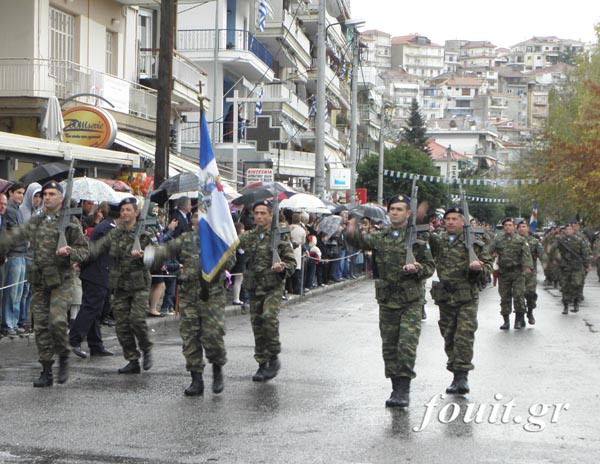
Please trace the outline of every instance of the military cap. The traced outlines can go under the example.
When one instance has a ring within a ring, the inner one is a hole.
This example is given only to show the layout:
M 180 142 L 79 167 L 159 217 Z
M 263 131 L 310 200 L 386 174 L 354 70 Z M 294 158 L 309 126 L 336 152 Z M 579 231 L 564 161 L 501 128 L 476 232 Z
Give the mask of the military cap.
M 389 198 L 388 202 L 387 203 L 387 209 L 389 213 L 390 206 L 391 204 L 396 203 L 403 202 L 407 204 L 410 207 L 411 198 L 409 196 L 402 194 L 396 194 Z
M 444 220 L 448 214 L 453 213 L 457 213 L 461 215 L 464 215 L 464 211 L 460 207 L 456 206 L 451 206 L 445 210 L 444 215 Z
M 513 222 L 514 224 L 514 219 L 511 217 L 507 217 L 503 219 L 502 218 L 501 224 L 503 225 L 507 222 Z
M 44 191 L 47 189 L 55 189 L 62 194 L 64 193 L 63 187 L 62 187 L 60 183 L 54 180 L 50 180 L 43 185 L 41 191 L 43 196 Z
M 269 201 L 265 199 L 266 200 L 260 200 L 255 202 L 252 207 L 252 212 L 258 206 L 265 206 L 271 210 L 272 208 L 272 203 Z
M 134 197 L 126 197 L 118 204 L 119 209 L 124 205 L 131 204 L 135 206 L 137 205 L 137 199 Z
M 515 220 L 515 226 L 519 226 L 520 224 L 525 223 L 525 220 L 522 218 Z

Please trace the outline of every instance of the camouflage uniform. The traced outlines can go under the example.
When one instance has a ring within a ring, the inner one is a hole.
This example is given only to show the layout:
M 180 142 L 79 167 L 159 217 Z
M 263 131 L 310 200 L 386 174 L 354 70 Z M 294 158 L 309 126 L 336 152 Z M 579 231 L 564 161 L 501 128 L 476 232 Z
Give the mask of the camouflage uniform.
M 255 341 L 255 360 L 261 365 L 266 363 L 273 357 L 278 355 L 282 349 L 279 338 L 279 322 L 278 318 L 281 300 L 283 295 L 285 278 L 293 275 L 296 269 L 296 262 L 289 236 L 284 236 L 286 243 L 280 245 L 278 251 L 285 268 L 285 272 L 275 273 L 272 269 L 271 230 L 256 228 L 241 234 L 239 247 L 245 251 L 246 261 L 246 269 L 244 273 L 244 286 L 250 297 L 250 310 L 251 320 Z
M 69 355 L 67 314 L 73 299 L 74 282 L 76 275 L 72 265 L 79 264 L 85 260 L 89 252 L 88 244 L 82 232 L 80 222 L 74 217 L 64 233 L 71 249 L 70 256 L 58 256 L 56 252 L 59 235 L 60 210 L 54 214 L 46 213 L 34 217 L 25 225 L 6 233 L 0 245 L 0 254 L 15 244 L 25 240 L 29 240 L 33 263 L 27 269 L 27 278 L 33 289 L 30 305 L 34 320 L 35 338 L 41 364 L 51 366 L 55 353 L 62 357 Z
M 533 235 L 524 236 L 528 243 L 533 265 L 531 273 L 525 274 L 525 291 L 524 295 L 528 312 L 536 308 L 537 304 L 536 304 L 538 296 L 536 291 L 537 285 L 537 263 L 539 259 L 543 263 L 544 251 L 540 240 Z
M 469 253 L 465 243 L 464 233 L 452 234 L 446 231 L 439 234 L 433 234 L 430 238 L 431 249 L 440 282 L 434 282 L 431 293 L 435 303 L 439 306 L 440 312 L 439 328 L 444 339 L 447 358 L 447 369 L 452 372 L 468 371 L 474 368 L 472 363 L 475 332 L 478 326 L 477 318 L 479 287 L 480 283 L 486 283 L 491 272 L 493 261 L 483 241 L 474 243 L 474 249 L 483 266 L 482 271 L 473 271 L 469 269 Z
M 225 276 L 225 270 L 233 266 L 235 262 L 235 255 L 231 253 L 219 271 L 210 283 L 201 278 L 201 254 L 198 231 L 190 231 L 181 235 L 176 239 L 158 247 L 154 260 L 160 262 L 177 257 L 179 262 L 184 266 L 180 278 L 180 304 L 179 308 L 181 317 L 180 332 L 183 344 L 182 350 L 186 361 L 186 369 L 191 372 L 203 373 L 205 364 L 203 358 L 203 347 L 206 352 L 207 359 L 212 365 L 223 366 L 226 362 L 226 352 L 223 338 L 225 334 L 225 317 L 226 291 L 224 286 Z
M 597 271 L 597 273 L 599 281 L 600 281 L 600 238 L 596 238 L 594 242 L 593 251 L 593 259 L 595 263 Z
M 533 268 L 531 255 L 527 241 L 516 233 L 509 235 L 503 234 L 496 237 L 489 247 L 490 254 L 498 254 L 498 268 L 499 292 L 501 299 L 501 315 L 506 316 L 510 315 L 512 311 L 512 306 L 514 301 L 514 311 L 518 314 L 524 314 L 526 309 L 524 296 L 525 290 L 525 268 Z
M 564 235 L 558 239 L 554 251 L 553 258 L 557 263 L 560 270 L 560 283 L 563 303 L 565 307 L 569 304 L 579 304 L 587 269 L 590 265 L 590 259 L 589 248 L 583 240 L 574 235 Z
M 153 346 L 150 340 L 146 317 L 149 310 L 149 291 L 151 279 L 150 273 L 143 263 L 143 258 L 133 257 L 131 253 L 135 237 L 136 227 L 127 228 L 125 224 L 121 224 L 102 239 L 91 243 L 93 258 L 107 251 L 114 263 L 110 270 L 109 277 L 109 288 L 114 292 L 111 304 L 116 323 L 115 327 L 117 336 L 123 350 L 124 358 L 129 361 L 138 361 L 141 355 L 137 346 L 145 353 L 149 353 Z M 144 232 L 139 239 L 142 249 L 150 244 L 152 238 Z
M 554 249 L 556 248 L 558 237 L 555 233 L 551 233 L 544 237 L 542 243 L 544 250 L 544 254 L 543 256 L 547 257 L 547 265 L 545 271 L 546 280 L 548 280 L 548 284 L 552 285 L 556 288 L 558 284 L 559 276 L 560 272 L 556 261 L 548 258 L 552 255 Z
M 416 273 L 408 273 L 402 270 L 407 258 L 404 243 L 407 229 L 405 227 L 395 230 L 388 226 L 381 231 L 364 235 L 358 230 L 346 237 L 351 245 L 364 250 L 376 250 L 375 258 L 380 278 L 375 282 L 376 298 L 379 304 L 379 324 L 382 341 L 382 351 L 385 367 L 385 377 L 390 378 L 404 377 L 412 379 L 416 376 L 414 369 L 416 354 L 421 328 L 421 309 L 425 296 L 422 282 L 434 274 L 434 263 L 427 243 L 419 240 L 415 243 L 413 250 L 416 260 L 421 265 Z

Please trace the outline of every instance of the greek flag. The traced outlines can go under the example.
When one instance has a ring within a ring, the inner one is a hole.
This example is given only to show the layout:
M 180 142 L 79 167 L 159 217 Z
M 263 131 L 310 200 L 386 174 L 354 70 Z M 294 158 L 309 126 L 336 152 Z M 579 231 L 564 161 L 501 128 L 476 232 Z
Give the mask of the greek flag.
M 316 117 L 316 105 L 317 99 L 315 95 L 312 102 L 309 114 L 309 117 L 313 117 L 312 118 Z M 327 122 L 329 121 L 329 115 L 327 110 L 328 108 L 327 104 L 327 100 L 325 101 L 324 112 L 324 121 Z
M 267 7 L 266 0 L 261 0 L 260 3 L 258 13 L 258 29 L 260 32 L 264 32 L 266 24 L 267 12 Z
M 537 228 L 538 209 L 538 205 L 537 201 L 534 201 L 532 212 L 530 219 L 530 228 L 532 232 L 535 232 Z
M 258 101 L 256 102 L 255 111 L 255 115 L 261 115 L 262 113 L 262 101 Z M 257 93 L 257 97 L 258 99 L 262 99 L 264 95 L 264 86 L 260 86 L 258 89 Z
M 228 203 L 224 193 L 212 147 L 207 122 L 203 111 L 201 111 L 201 132 L 199 162 L 200 167 L 198 192 L 199 220 L 198 224 L 201 253 L 202 277 L 209 282 L 214 278 L 230 254 L 234 253 L 239 241 L 229 209 Z

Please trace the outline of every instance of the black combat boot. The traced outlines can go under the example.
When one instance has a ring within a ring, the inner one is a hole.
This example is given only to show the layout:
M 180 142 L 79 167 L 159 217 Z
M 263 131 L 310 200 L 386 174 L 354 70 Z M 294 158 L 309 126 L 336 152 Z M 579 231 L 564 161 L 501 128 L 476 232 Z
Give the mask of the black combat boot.
M 68 355 L 61 355 L 59 358 L 59 362 L 58 377 L 57 382 L 60 384 L 64 384 L 68 380 L 69 374 L 69 366 Z
M 524 313 L 516 313 L 515 316 L 514 329 L 518 329 L 525 328 L 526 324 L 525 325 L 525 320 Z
M 192 381 L 188 388 L 183 391 L 186 396 L 200 396 L 204 394 L 204 389 L 203 374 L 199 372 L 195 372 L 191 371 L 190 373 L 191 375 Z
M 530 325 L 535 325 L 535 319 L 533 313 L 533 309 L 529 309 L 527 312 L 527 320 Z
M 458 378 L 456 384 L 456 393 L 460 395 L 464 395 L 469 393 L 470 389 L 468 383 L 468 371 L 459 371 L 455 373 Z
M 391 379 L 393 390 L 389 399 L 385 403 L 386 407 L 408 407 L 409 403 L 410 381 L 412 380 L 408 377 L 392 377 Z
M 568 304 L 567 302 L 563 302 L 563 309 L 562 314 L 568 314 L 569 310 L 568 309 Z
M 264 376 L 265 380 L 269 380 L 275 378 L 278 374 L 279 371 L 281 367 L 281 364 L 277 356 L 275 354 L 270 360 L 267 366 L 264 371 Z
M 253 375 L 252 380 L 256 382 L 261 382 L 265 380 L 265 371 L 267 367 L 267 363 L 260 363 L 257 372 Z
M 54 361 L 43 361 L 41 362 L 43 369 L 39 378 L 33 382 L 33 387 L 40 388 L 45 387 L 49 387 L 53 385 L 53 377 L 52 366 Z
M 118 373 L 121 374 L 139 374 L 141 371 L 140 367 L 139 360 L 131 360 L 127 365 L 122 368 L 118 369 Z
M 510 322 L 509 315 L 503 315 L 503 317 L 504 323 L 500 326 L 500 330 L 509 330 L 510 328 Z
M 421 320 L 426 320 L 427 318 L 427 314 L 425 308 L 425 306 L 423 306 L 421 312 Z
M 574 302 L 574 306 L 572 310 L 570 311 L 574 312 L 578 312 L 579 310 L 579 301 L 577 298 Z
M 150 350 L 143 352 L 143 369 L 146 371 L 150 369 L 153 365 L 153 363 L 152 354 Z
M 213 393 L 217 394 L 221 393 L 224 389 L 224 383 L 223 379 L 222 366 L 214 364 L 212 365 L 213 373 L 213 383 L 212 387 Z

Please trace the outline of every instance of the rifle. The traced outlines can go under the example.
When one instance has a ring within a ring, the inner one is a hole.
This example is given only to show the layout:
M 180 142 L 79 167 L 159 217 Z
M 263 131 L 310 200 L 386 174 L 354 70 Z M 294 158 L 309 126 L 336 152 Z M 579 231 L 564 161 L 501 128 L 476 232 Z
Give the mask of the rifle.
M 469 264 L 474 261 L 480 261 L 475 252 L 473 245 L 475 241 L 474 233 L 478 233 L 482 234 L 485 233 L 483 229 L 479 228 L 473 228 L 470 223 L 470 216 L 468 207 L 468 203 L 465 196 L 461 184 L 460 189 L 461 203 L 465 220 L 463 228 L 466 246 L 468 250 L 469 256 Z
M 150 197 L 152 193 L 152 189 L 149 189 L 146 195 L 144 200 L 144 204 L 141 211 L 140 211 L 136 225 L 135 235 L 134 239 L 134 243 L 132 247 L 132 251 L 141 251 L 140 237 L 144 230 L 146 226 L 155 225 L 157 220 L 153 219 L 147 219 L 147 216 L 151 202 Z
M 63 206 L 61 210 L 59 221 L 59 237 L 57 245 L 57 250 L 68 246 L 65 233 L 67 228 L 71 221 L 71 216 L 76 215 L 80 215 L 82 211 L 81 207 L 71 208 L 71 203 L 73 186 L 74 166 L 74 160 L 72 159 L 70 163 L 69 171 L 65 196 L 63 202 Z
M 278 252 L 278 246 L 283 243 L 288 243 L 281 239 L 281 235 L 290 231 L 289 227 L 280 227 L 279 222 L 279 204 L 278 195 L 275 189 L 274 191 L 272 211 L 273 216 L 271 224 L 271 238 L 272 260 L 272 264 L 282 262 Z
M 419 189 L 416 185 L 417 180 L 416 176 L 413 180 L 411 192 L 411 202 L 410 206 L 411 212 L 411 224 L 407 227 L 407 231 L 405 240 L 406 258 L 406 265 L 415 263 L 416 259 L 413 253 L 413 246 L 417 240 L 417 236 L 419 232 L 429 231 L 429 225 L 416 225 L 416 217 L 418 206 L 417 194 Z

